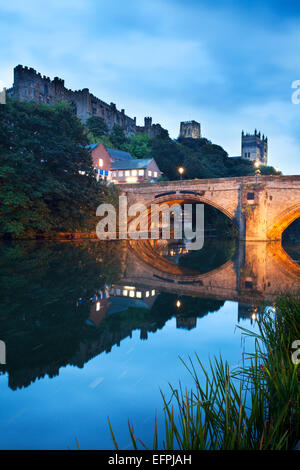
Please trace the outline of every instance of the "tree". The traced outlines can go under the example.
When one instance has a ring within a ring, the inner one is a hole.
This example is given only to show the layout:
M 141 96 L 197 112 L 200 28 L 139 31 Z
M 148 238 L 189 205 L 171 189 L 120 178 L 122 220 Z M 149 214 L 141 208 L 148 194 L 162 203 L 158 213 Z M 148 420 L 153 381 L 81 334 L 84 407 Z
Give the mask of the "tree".
M 128 143 L 124 144 L 122 147 L 122 149 L 129 152 L 133 157 L 138 158 L 146 158 L 150 155 L 151 151 L 151 140 L 150 138 L 147 134 L 139 133 L 130 138 Z
M 102 117 L 98 116 L 93 116 L 89 118 L 88 118 L 86 122 L 86 125 L 89 130 L 93 135 L 96 139 L 104 135 L 107 135 L 108 131 L 108 129 L 107 125 L 105 121 Z
M 114 126 L 112 131 L 110 135 L 110 140 L 112 143 L 114 147 L 114 148 L 121 149 L 122 146 L 128 142 L 123 129 L 119 126 Z
M 7 105 L 0 105 L 0 197 L 1 201 L 0 216 L 1 221 L 0 234 L 14 237 L 31 237 L 37 234 L 50 234 L 59 231 L 73 231 L 91 227 L 94 214 L 102 194 L 101 187 L 96 181 L 90 155 L 85 148 L 87 141 L 84 127 L 80 121 L 73 113 L 69 105 L 62 103 L 52 106 L 8 100 Z

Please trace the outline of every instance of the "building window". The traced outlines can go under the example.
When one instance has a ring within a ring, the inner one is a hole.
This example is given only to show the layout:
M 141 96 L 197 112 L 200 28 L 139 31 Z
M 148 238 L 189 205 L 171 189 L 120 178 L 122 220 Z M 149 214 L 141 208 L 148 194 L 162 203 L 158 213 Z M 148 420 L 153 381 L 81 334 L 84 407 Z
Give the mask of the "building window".
M 141 169 L 138 171 L 138 175 L 140 176 L 144 176 L 144 171 L 145 170 Z
M 142 298 L 142 292 L 138 291 L 136 293 L 136 297 L 138 298 Z
M 119 171 L 119 177 L 123 177 L 123 171 Z
M 254 200 L 254 192 L 248 192 L 247 195 L 247 200 Z
M 131 173 L 132 176 L 137 176 L 137 170 L 132 170 Z
M 125 171 L 125 176 L 130 176 L 130 171 L 128 170 Z
M 102 167 L 103 167 L 103 159 L 100 158 L 99 161 L 99 166 Z
M 152 171 L 150 169 L 148 172 L 148 176 L 152 176 Z
M 154 177 L 157 178 L 158 174 L 157 172 L 154 172 Z

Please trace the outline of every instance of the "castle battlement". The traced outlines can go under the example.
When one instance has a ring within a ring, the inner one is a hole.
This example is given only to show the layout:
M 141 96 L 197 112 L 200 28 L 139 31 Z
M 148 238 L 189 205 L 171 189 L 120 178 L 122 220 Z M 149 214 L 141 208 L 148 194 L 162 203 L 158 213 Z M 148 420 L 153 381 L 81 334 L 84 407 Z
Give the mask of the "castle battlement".
M 268 151 L 268 138 L 263 134 L 261 137 L 261 132 L 258 132 L 255 128 L 254 134 L 247 133 L 245 134 L 242 130 L 241 139 L 241 154 L 242 158 L 249 159 L 253 161 L 259 161 L 262 165 L 267 165 Z
M 180 123 L 180 131 L 179 138 L 189 138 L 200 139 L 201 137 L 201 128 L 200 123 L 197 122 L 193 120 L 189 121 L 184 121 Z
M 137 132 L 144 132 L 151 136 L 158 135 L 162 129 L 159 124 L 154 125 L 150 117 L 145 118 L 145 126 L 136 126 L 136 118 L 131 118 L 125 114 L 125 109 L 118 110 L 116 104 L 112 102 L 108 104 L 92 94 L 88 88 L 74 91 L 65 87 L 65 83 L 63 79 L 56 77 L 52 80 L 48 77 L 38 72 L 33 68 L 19 64 L 14 70 L 14 80 L 13 87 L 7 91 L 12 98 L 22 101 L 32 101 L 38 104 L 55 104 L 59 99 L 70 103 L 75 114 L 84 122 L 91 116 L 98 116 L 104 118 L 109 130 L 116 126 L 123 128 L 126 134 L 134 134 Z

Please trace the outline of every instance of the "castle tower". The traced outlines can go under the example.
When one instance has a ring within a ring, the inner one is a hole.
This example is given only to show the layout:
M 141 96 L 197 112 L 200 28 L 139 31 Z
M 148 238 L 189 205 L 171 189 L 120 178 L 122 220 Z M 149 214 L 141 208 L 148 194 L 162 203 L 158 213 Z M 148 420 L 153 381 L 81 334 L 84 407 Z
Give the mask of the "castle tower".
M 193 120 L 191 121 L 180 122 L 180 131 L 179 138 L 187 138 L 200 139 L 201 137 L 201 128 L 200 123 L 197 122 Z
M 253 161 L 259 161 L 262 165 L 267 165 L 268 155 L 268 139 L 263 135 L 261 138 L 261 132 L 257 133 L 257 131 L 255 128 L 254 134 L 246 134 L 242 130 L 241 141 L 241 157 L 244 158 L 249 159 Z

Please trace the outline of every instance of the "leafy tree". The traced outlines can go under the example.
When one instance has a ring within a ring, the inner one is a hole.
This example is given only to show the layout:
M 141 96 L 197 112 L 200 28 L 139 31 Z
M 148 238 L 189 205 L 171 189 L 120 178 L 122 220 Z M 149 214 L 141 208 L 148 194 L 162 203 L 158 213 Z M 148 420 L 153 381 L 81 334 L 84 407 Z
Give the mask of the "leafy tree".
M 0 105 L 0 198 L 1 202 L 0 213 L 1 224 L 0 234 L 13 237 L 31 237 L 37 234 L 47 234 L 79 230 L 91 228 L 95 210 L 101 199 L 102 192 L 101 187 L 96 181 L 90 155 L 84 147 L 88 143 L 84 127 L 80 121 L 73 113 L 69 105 L 61 103 L 54 106 L 40 105 L 9 100 L 6 105 Z
M 262 175 L 282 175 L 282 172 L 278 170 L 277 170 L 272 166 L 260 166 L 259 168 L 261 172 Z
M 130 138 L 128 143 L 124 144 L 122 147 L 122 149 L 129 152 L 133 157 L 138 158 L 146 158 L 150 155 L 151 151 L 151 140 L 150 138 L 147 134 L 139 133 Z
M 89 118 L 88 118 L 86 122 L 86 125 L 89 130 L 93 135 L 96 139 L 100 137 L 108 134 L 108 127 L 105 121 L 102 117 L 98 116 L 93 116 Z
M 110 140 L 112 143 L 114 148 L 119 149 L 125 144 L 127 144 L 128 141 L 124 132 L 123 128 L 122 128 L 119 126 L 114 126 L 112 131 L 110 135 Z

